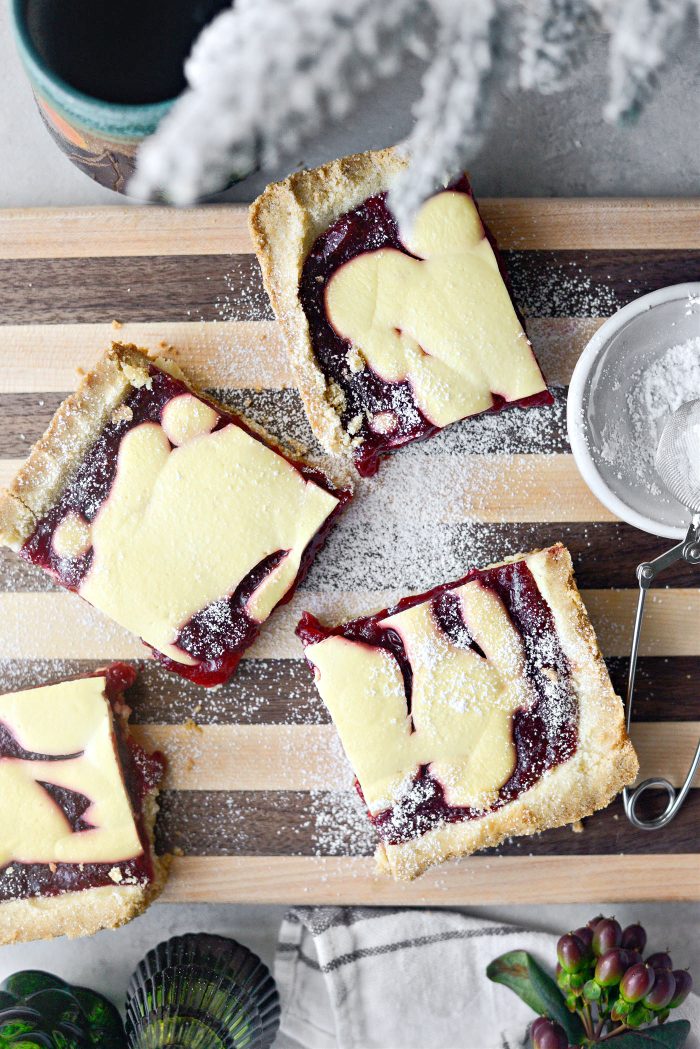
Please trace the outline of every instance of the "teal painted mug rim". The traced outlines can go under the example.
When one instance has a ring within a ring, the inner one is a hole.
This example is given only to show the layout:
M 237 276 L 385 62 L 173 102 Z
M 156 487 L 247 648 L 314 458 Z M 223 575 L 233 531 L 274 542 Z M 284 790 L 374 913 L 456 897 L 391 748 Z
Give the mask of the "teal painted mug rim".
M 13 30 L 18 49 L 32 82 L 45 96 L 48 102 L 56 104 L 71 118 L 77 119 L 85 126 L 97 133 L 127 137 L 144 137 L 153 132 L 160 121 L 172 107 L 178 96 L 156 103 L 114 103 L 87 94 L 72 86 L 47 67 L 30 36 L 25 19 L 26 0 L 12 0 L 11 7 Z

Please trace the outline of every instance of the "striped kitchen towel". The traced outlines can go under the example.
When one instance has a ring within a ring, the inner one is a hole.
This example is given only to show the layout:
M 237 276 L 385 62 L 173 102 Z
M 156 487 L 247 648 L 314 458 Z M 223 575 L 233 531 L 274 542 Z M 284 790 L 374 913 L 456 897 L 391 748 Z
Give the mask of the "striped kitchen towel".
M 282 998 L 282 1028 L 274 1049 L 468 1049 L 523 1049 L 527 1044 L 527 1027 L 535 1016 L 512 992 L 487 980 L 484 969 L 493 958 L 509 950 L 526 949 L 550 969 L 557 936 L 444 910 L 346 907 L 321 908 L 297 908 L 289 912 L 282 923 L 275 961 L 275 974 Z M 673 1017 L 690 1019 L 693 1032 L 700 1031 L 700 999 L 693 994 Z M 700 1041 L 692 1034 L 685 1049 L 699 1049 Z

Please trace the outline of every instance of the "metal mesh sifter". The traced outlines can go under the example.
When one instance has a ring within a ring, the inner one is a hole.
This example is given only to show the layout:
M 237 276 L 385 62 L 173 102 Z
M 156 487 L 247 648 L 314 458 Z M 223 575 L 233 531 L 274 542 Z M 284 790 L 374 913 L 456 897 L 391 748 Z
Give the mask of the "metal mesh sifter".
M 666 568 L 681 559 L 692 565 L 700 565 L 700 399 L 685 403 L 668 418 L 661 435 L 656 456 L 656 470 L 669 491 L 692 513 L 692 520 L 684 540 L 652 561 L 640 564 L 636 570 L 640 589 L 632 642 L 626 707 L 627 727 L 629 732 L 632 716 L 634 690 L 640 639 L 647 593 L 656 577 Z M 648 778 L 633 789 L 624 788 L 623 798 L 626 815 L 635 827 L 645 830 L 655 830 L 666 826 L 677 814 L 691 786 L 700 762 L 700 741 L 686 778 L 678 790 L 665 778 Z M 636 811 L 642 795 L 649 791 L 658 789 L 666 791 L 667 803 L 663 812 L 655 818 L 645 818 Z

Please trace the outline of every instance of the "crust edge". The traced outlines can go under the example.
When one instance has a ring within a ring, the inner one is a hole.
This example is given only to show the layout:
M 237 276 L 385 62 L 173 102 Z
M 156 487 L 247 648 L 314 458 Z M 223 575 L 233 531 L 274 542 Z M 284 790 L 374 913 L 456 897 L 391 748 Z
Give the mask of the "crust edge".
M 45 432 L 33 446 L 28 458 L 13 479 L 8 488 L 0 492 L 0 544 L 18 550 L 31 533 L 37 522 L 48 511 L 79 466 L 86 452 L 99 434 L 111 412 L 117 407 L 131 385 L 122 365 L 131 363 L 142 368 L 142 362 L 133 360 L 132 355 L 120 351 L 132 349 L 115 343 L 83 378 L 77 389 L 60 404 Z
M 160 784 L 147 792 L 143 800 L 143 819 L 149 853 L 153 866 L 154 878 L 147 885 L 108 885 L 67 892 L 54 896 L 44 896 L 0 901 L 0 946 L 22 942 L 65 936 L 70 939 L 91 935 L 103 929 L 118 928 L 141 914 L 160 894 L 165 886 L 171 861 L 170 855 L 157 856 L 155 850 L 155 824 L 159 808 L 158 799 Z M 112 716 L 118 718 L 125 736 L 129 736 L 129 707 L 124 706 Z
M 154 879 L 147 885 L 109 885 L 68 892 L 59 895 L 9 900 L 0 904 L 0 946 L 36 940 L 47 940 L 62 936 L 72 939 L 91 935 L 103 929 L 115 929 L 138 917 L 161 893 L 167 879 L 170 857 L 156 857 L 154 850 L 154 829 L 158 808 L 158 789 L 153 789 L 144 800 L 144 816 L 154 869 Z
M 334 221 L 369 197 L 388 189 L 395 178 L 406 166 L 407 160 L 393 147 L 343 157 L 311 170 L 294 173 L 284 180 L 270 185 L 251 205 L 249 211 L 249 228 L 262 273 L 263 282 L 283 332 L 293 373 L 313 431 L 326 450 L 335 455 L 350 456 L 351 439 L 342 426 L 325 376 L 315 360 L 307 319 L 299 301 L 297 291 L 305 259 L 314 242 Z

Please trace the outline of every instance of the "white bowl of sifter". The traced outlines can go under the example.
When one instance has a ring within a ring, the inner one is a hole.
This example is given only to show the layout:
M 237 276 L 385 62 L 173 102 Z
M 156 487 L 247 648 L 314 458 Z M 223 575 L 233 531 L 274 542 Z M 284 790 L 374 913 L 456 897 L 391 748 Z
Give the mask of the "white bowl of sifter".
M 656 535 L 679 540 L 685 538 L 691 514 L 665 489 L 654 468 L 654 458 L 663 426 L 669 414 L 685 402 L 700 397 L 700 283 L 694 282 L 664 288 L 636 299 L 605 321 L 588 343 L 575 367 L 569 389 L 567 409 L 568 435 L 575 461 L 589 488 L 608 509 L 629 524 Z

